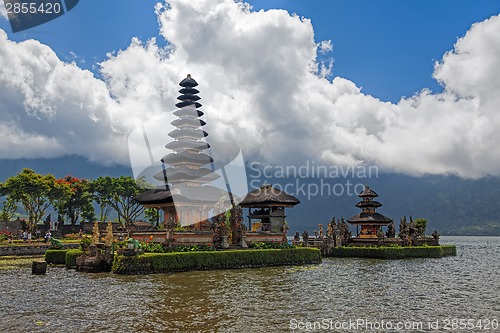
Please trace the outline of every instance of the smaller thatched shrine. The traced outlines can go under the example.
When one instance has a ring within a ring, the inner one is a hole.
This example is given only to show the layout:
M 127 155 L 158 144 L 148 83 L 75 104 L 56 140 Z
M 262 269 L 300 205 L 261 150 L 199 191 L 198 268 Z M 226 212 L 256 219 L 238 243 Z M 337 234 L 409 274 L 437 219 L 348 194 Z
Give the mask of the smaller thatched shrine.
M 361 208 L 362 212 L 348 219 L 347 222 L 357 227 L 358 238 L 379 238 L 379 235 L 383 235 L 381 228 L 384 226 L 388 226 L 393 220 L 377 212 L 375 210 L 383 205 L 379 201 L 372 200 L 379 195 L 367 186 L 365 186 L 364 190 L 357 196 L 363 199 L 355 205 L 356 207 Z
M 248 208 L 248 230 L 252 232 L 261 232 L 282 233 L 286 218 L 285 209 L 287 207 L 293 207 L 301 202 L 293 196 L 275 188 L 268 184 L 264 184 L 259 188 L 249 192 L 240 204 L 240 207 L 244 208 Z

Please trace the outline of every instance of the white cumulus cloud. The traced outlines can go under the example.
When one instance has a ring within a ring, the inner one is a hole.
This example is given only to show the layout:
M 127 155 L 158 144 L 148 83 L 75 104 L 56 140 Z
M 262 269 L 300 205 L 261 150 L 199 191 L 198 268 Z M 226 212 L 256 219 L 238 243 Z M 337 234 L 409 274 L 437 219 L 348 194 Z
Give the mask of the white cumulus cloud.
M 88 71 L 80 69 L 76 65 L 62 62 L 50 48 L 34 40 L 17 43 L 8 40 L 5 32 L 0 31 L 0 106 L 2 142 L 0 153 L 1 158 L 47 158 L 68 155 L 81 155 L 91 160 L 109 164 L 126 162 L 128 158 L 122 146 L 126 133 L 118 133 L 111 122 L 111 113 L 117 110 L 116 102 L 111 99 L 105 83 L 97 79 Z M 110 156 L 112 160 L 107 160 L 106 156 Z
M 7 13 L 6 8 L 3 1 L 1 2 L 0 3 L 0 18 L 8 19 L 8 17 Z

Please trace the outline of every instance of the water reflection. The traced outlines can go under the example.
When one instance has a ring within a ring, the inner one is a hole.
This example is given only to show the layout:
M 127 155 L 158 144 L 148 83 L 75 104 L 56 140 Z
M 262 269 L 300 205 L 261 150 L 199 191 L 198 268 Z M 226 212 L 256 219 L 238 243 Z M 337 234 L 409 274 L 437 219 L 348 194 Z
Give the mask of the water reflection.
M 32 276 L 28 262 L 0 270 L 2 293 L 0 300 L 0 332 L 162 332 L 171 331 L 194 332 L 276 332 L 288 330 L 290 319 L 313 321 L 328 318 L 343 320 L 361 318 L 398 321 L 405 320 L 427 321 L 448 318 L 497 318 L 500 311 L 499 295 L 500 283 L 496 276 L 499 265 L 500 238 L 462 237 L 443 237 L 444 241 L 452 242 L 458 245 L 458 256 L 439 259 L 379 260 L 355 259 L 325 259 L 321 265 L 314 266 L 191 272 L 148 276 L 118 276 L 111 274 L 86 274 L 51 266 L 46 276 Z M 0 261 L 0 267 L 6 265 Z

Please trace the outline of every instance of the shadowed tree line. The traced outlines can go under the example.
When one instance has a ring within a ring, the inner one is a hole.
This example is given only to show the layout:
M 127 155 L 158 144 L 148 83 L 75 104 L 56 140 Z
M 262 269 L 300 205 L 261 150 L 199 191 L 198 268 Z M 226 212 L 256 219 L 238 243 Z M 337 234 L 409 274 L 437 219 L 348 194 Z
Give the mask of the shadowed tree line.
M 92 180 L 82 179 L 70 176 L 57 179 L 51 174 L 39 174 L 30 169 L 26 168 L 0 184 L 0 196 L 5 197 L 0 215 L 0 220 L 9 221 L 14 219 L 22 210 L 26 216 L 26 226 L 29 231 L 34 232 L 37 226 L 42 220 L 51 206 L 64 221 L 70 223 L 74 231 L 76 231 L 76 224 L 87 221 L 96 221 L 105 222 L 112 211 L 116 212 L 119 224 L 128 229 L 135 220 L 144 212 L 144 208 L 135 201 L 134 197 L 146 189 L 138 184 L 132 177 L 126 176 L 115 178 L 107 176 Z M 97 212 L 94 206 L 98 207 Z

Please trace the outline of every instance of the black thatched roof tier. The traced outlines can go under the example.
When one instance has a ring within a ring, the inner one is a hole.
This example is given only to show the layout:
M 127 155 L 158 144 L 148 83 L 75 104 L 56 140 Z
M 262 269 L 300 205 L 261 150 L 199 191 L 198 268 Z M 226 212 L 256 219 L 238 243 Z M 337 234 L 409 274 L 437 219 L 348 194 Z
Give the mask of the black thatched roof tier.
M 172 141 L 165 145 L 165 148 L 175 150 L 173 151 L 188 150 L 202 150 L 210 148 L 210 146 L 208 143 L 201 141 Z
M 192 75 L 188 74 L 187 77 L 180 82 L 179 85 L 186 88 L 186 87 L 189 88 L 195 87 L 199 84 L 190 76 Z
M 376 201 L 362 201 L 355 204 L 355 206 L 359 208 L 377 208 L 382 206 L 382 204 L 380 202 Z
M 165 156 L 160 160 L 163 162 L 172 165 L 193 165 L 202 166 L 213 162 L 213 157 L 203 153 L 195 154 L 184 151 L 177 153 L 171 153 Z
M 379 213 L 360 213 L 360 214 L 353 216 L 346 221 L 354 225 L 367 225 L 365 224 L 374 225 L 380 225 L 385 226 L 391 223 L 392 221 L 393 220 Z
M 185 138 L 192 139 L 200 139 L 209 136 L 207 132 L 202 130 L 189 128 L 183 128 L 181 129 L 176 129 L 167 134 L 169 135 L 169 136 L 175 139 Z
M 194 94 L 190 94 L 186 93 L 177 97 L 177 99 L 183 101 L 187 100 L 196 101 L 200 99 L 200 97 Z
M 197 89 L 193 88 L 183 88 L 179 90 L 179 93 L 184 94 L 197 94 L 200 92 Z
M 141 204 L 159 205 L 173 203 L 199 203 L 209 205 L 214 205 L 220 201 L 222 197 L 226 205 L 230 205 L 228 192 L 213 186 L 208 185 L 200 186 L 188 186 L 180 185 L 178 186 L 174 186 L 168 189 L 164 187 L 149 190 L 136 196 L 135 200 Z
M 181 108 L 188 106 L 194 105 L 196 108 L 200 108 L 202 105 L 203 104 L 190 100 L 186 100 L 175 104 L 176 107 Z
M 264 185 L 260 188 L 252 191 L 247 194 L 240 204 L 241 207 L 256 207 L 277 206 L 292 207 L 300 203 L 300 200 L 291 195 L 290 195 L 285 192 L 272 187 L 271 185 Z
M 220 176 L 216 173 L 212 172 L 212 170 L 204 168 L 193 169 L 183 166 L 176 168 L 168 168 L 159 172 L 152 177 L 160 181 L 165 182 L 165 175 L 168 183 L 177 183 L 181 182 L 198 183 L 203 183 L 210 182 L 219 178 Z
M 192 108 L 184 108 L 174 111 L 173 114 L 177 116 L 182 118 L 185 117 L 197 118 L 203 116 L 204 114 L 203 112 L 191 107 Z
M 172 125 L 179 128 L 186 128 L 184 127 L 193 128 L 198 128 L 198 127 L 206 125 L 206 122 L 200 119 L 184 118 L 179 118 L 181 119 L 176 119 L 170 123 L 172 124 Z
M 365 186 L 364 190 L 360 193 L 359 192 L 358 197 L 378 197 L 378 194 L 373 190 L 368 187 L 370 186 Z

